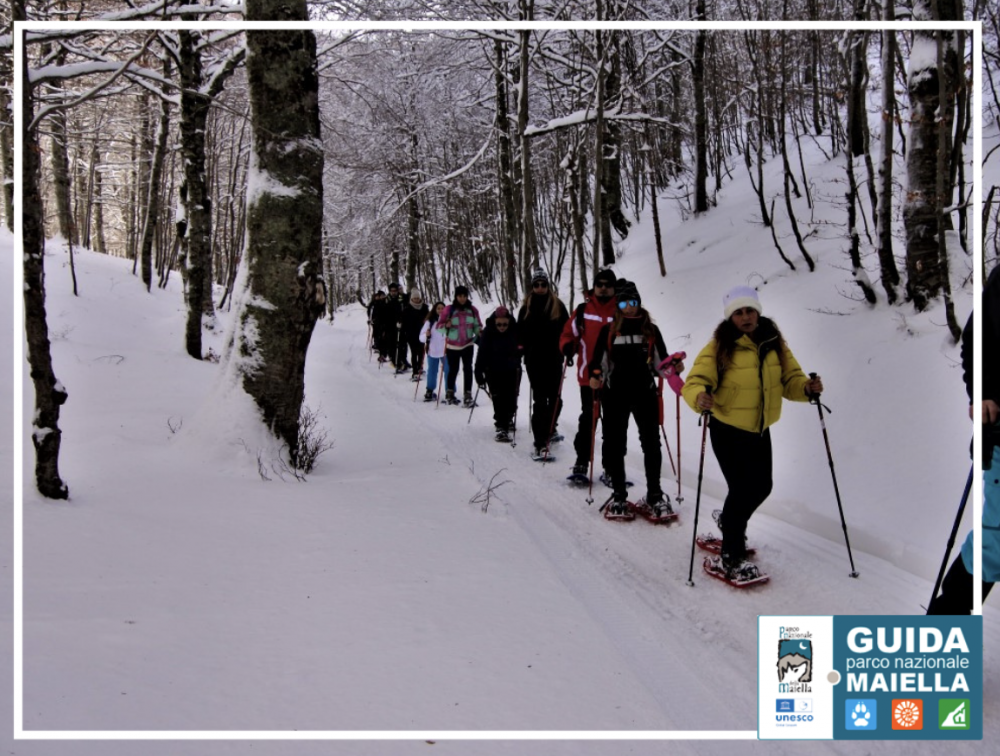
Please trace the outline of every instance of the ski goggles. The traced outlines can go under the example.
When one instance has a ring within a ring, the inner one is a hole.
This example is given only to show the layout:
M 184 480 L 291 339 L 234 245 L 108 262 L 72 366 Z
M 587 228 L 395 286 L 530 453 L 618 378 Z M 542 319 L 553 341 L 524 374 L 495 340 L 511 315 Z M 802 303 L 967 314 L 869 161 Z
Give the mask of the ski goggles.
M 639 303 L 637 299 L 630 299 L 624 300 L 618 302 L 619 309 L 623 310 L 630 306 L 633 307 L 638 307 Z

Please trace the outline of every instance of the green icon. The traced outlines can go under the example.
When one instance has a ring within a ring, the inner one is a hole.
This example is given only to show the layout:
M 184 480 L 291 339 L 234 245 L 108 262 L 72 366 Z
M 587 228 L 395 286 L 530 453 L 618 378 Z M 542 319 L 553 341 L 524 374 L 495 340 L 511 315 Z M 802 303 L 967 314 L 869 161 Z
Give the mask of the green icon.
M 970 730 L 970 699 L 939 699 L 939 729 L 946 730 Z

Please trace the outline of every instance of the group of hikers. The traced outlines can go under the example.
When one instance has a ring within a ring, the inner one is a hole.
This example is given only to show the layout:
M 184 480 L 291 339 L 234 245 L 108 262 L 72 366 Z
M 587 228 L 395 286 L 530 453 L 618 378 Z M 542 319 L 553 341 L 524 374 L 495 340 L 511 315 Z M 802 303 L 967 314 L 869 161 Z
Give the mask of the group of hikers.
M 752 287 L 736 286 L 723 297 L 723 319 L 709 342 L 696 357 L 685 382 L 682 378 L 684 352 L 669 352 L 633 281 L 618 278 L 609 268 L 599 271 L 584 299 L 571 315 L 557 296 L 545 270 L 536 267 L 516 318 L 506 306 L 498 306 L 483 322 L 464 285 L 455 287 L 453 303 L 438 302 L 428 308 L 417 289 L 404 296 L 395 282 L 388 287 L 388 297 L 378 291 L 368 308 L 372 349 L 399 374 L 409 373 L 415 382 L 426 374 L 425 402 L 437 400 L 438 381 L 443 376 L 446 403 L 473 407 L 472 380 L 492 398 L 496 441 L 512 441 L 523 365 L 531 388 L 532 460 L 548 462 L 550 444 L 564 439 L 557 429 L 562 406 L 561 393 L 567 370 L 573 366 L 582 401 L 573 446 L 576 458 L 570 478 L 583 477 L 592 466 L 598 420 L 602 423 L 602 478 L 613 489 L 605 517 L 624 519 L 638 511 L 653 522 L 676 516 L 660 482 L 664 382 L 696 412 L 713 420 L 708 426 L 713 449 L 730 491 L 716 520 L 722 532 L 720 553 L 707 557 L 705 571 L 731 582 L 747 582 L 761 578 L 757 566 L 747 559 L 746 532 L 749 519 L 770 493 L 772 485 L 771 427 L 780 417 L 782 400 L 815 401 L 823 390 L 821 378 L 804 374 L 774 321 L 764 316 L 758 293 Z M 625 471 L 626 438 L 630 418 L 635 419 L 644 461 L 646 495 L 630 504 Z M 463 401 L 458 400 L 456 386 L 460 364 L 463 372 Z

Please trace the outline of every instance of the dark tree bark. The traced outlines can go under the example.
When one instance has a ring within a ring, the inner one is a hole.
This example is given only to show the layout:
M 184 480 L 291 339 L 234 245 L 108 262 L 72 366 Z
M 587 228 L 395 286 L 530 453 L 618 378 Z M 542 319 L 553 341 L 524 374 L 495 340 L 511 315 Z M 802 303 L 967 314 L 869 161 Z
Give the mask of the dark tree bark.
M 525 136 L 529 117 L 529 100 L 528 96 L 529 78 L 529 43 L 531 32 L 524 30 L 519 33 L 520 42 L 519 55 L 519 80 L 517 114 L 517 123 L 521 154 L 520 167 L 522 191 L 521 222 L 522 232 L 521 254 L 526 286 L 530 277 L 530 267 L 538 263 L 538 247 L 534 214 L 534 202 L 535 196 L 531 160 L 530 140 Z M 522 6 L 521 14 L 522 20 L 533 20 L 534 0 L 520 0 Z
M 180 142 L 183 159 L 183 179 L 180 191 L 185 210 L 184 239 L 185 250 L 181 268 L 184 279 L 187 314 L 185 332 L 185 345 L 187 353 L 195 359 L 202 359 L 202 326 L 206 308 L 211 312 L 212 226 L 211 202 L 206 181 L 205 137 L 210 100 L 202 90 L 204 86 L 201 55 L 197 48 L 200 41 L 200 33 L 182 29 L 179 33 L 179 75 L 181 90 Z
M 14 184 L 13 117 L 10 94 L 7 89 L 10 83 L 9 55 L 0 55 L 0 175 L 3 181 L 3 202 L 5 223 L 8 229 L 13 230 L 14 224 L 14 211 L 13 202 Z
M 513 302 L 518 300 L 518 282 L 515 242 L 518 236 L 515 195 L 512 183 L 512 155 L 509 116 L 507 79 L 505 73 L 507 66 L 507 56 L 502 42 L 498 38 L 494 41 L 495 67 L 494 73 L 495 83 L 495 99 L 496 103 L 495 124 L 497 138 L 499 198 L 503 216 L 503 223 L 500 235 L 504 262 L 504 284 L 506 301 Z
M 35 451 L 35 477 L 37 490 L 48 499 L 67 499 L 69 494 L 68 488 L 59 475 L 58 463 L 61 440 L 61 431 L 58 424 L 61 406 L 67 400 L 67 392 L 55 375 L 52 363 L 45 308 L 44 267 L 45 234 L 40 179 L 40 148 L 36 131 L 29 128 L 35 113 L 33 87 L 25 85 L 22 91 L 23 132 L 22 195 L 23 252 L 25 324 L 29 367 L 35 398 L 32 440 Z M 24 66 L 27 71 L 27 57 L 25 53 Z
M 149 173 L 148 186 L 146 193 L 145 214 L 142 226 L 142 233 L 139 256 L 141 263 L 141 278 L 148 292 L 152 288 L 152 251 L 160 219 L 160 187 L 167 146 L 169 127 L 169 101 L 165 95 L 161 102 L 160 118 L 158 123 L 155 144 Z M 169 80 L 171 68 L 169 59 L 164 59 L 163 72 L 165 80 Z M 168 86 L 164 83 L 164 95 Z
M 695 133 L 695 195 L 694 210 L 696 214 L 708 211 L 707 184 L 707 119 L 705 97 L 705 50 L 708 33 L 703 29 L 696 33 L 692 66 L 695 113 L 694 129 Z M 696 19 L 702 22 L 705 18 L 705 0 L 696 0 Z
M 908 82 L 911 104 L 911 135 L 907 157 L 907 190 L 903 210 L 906 240 L 907 297 L 920 312 L 942 292 L 947 274 L 938 248 L 939 204 L 946 201 L 938 195 L 939 112 L 950 136 L 953 113 L 954 78 L 948 74 L 955 68 L 949 62 L 954 55 L 954 32 L 938 32 L 920 29 L 914 33 L 914 49 L 919 55 L 919 65 L 914 65 L 911 58 Z M 914 19 L 919 20 L 957 20 L 958 0 L 917 0 L 914 4 Z M 941 56 L 943 68 L 940 77 L 933 51 L 943 44 L 946 51 Z
M 882 31 L 882 65 L 883 69 L 882 88 L 882 105 L 881 154 L 879 164 L 879 171 L 881 194 L 876 219 L 878 252 L 882 285 L 890 305 L 897 301 L 897 290 L 900 280 L 894 256 L 892 235 L 893 181 L 893 158 L 895 106 L 895 59 L 896 39 L 894 30 Z M 887 21 L 895 21 L 894 0 L 885 0 L 883 18 Z
M 239 327 L 232 357 L 239 359 L 244 388 L 260 408 L 266 425 L 287 444 L 292 463 L 297 463 L 300 412 L 303 400 L 305 360 L 315 323 L 325 310 L 326 294 L 322 273 L 323 150 L 320 135 L 315 36 L 309 31 L 247 31 L 247 66 L 253 133 L 253 157 L 247 215 L 246 286 L 237 316 Z M 307 20 L 306 0 L 247 0 L 247 20 Z

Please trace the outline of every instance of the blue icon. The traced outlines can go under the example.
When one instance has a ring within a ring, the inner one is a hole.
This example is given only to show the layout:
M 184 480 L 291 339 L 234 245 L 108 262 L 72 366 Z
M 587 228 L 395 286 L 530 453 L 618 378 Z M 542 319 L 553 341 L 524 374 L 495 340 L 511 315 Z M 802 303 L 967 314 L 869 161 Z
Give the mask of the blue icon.
M 783 712 L 795 712 L 795 703 L 794 699 L 776 699 L 776 711 L 780 713 Z
M 845 729 L 855 731 L 874 731 L 877 727 L 877 701 L 873 699 L 846 699 L 846 706 Z

